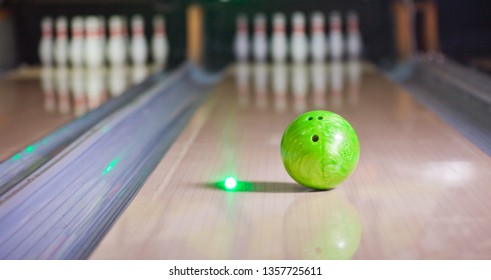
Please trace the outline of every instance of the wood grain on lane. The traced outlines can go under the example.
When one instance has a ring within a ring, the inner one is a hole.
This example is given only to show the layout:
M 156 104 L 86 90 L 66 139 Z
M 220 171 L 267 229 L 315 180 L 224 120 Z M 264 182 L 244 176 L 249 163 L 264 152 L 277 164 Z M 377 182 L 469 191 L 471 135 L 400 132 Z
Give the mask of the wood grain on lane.
M 491 258 L 491 203 L 491 159 L 396 85 L 387 80 L 371 64 L 350 62 L 342 64 L 292 66 L 236 65 L 216 88 L 165 156 L 133 201 L 92 254 L 93 259 L 336 259 L 351 258 L 364 259 Z M 358 134 L 361 146 L 360 162 L 352 176 L 332 191 L 314 192 L 295 183 L 284 170 L 279 151 L 280 140 L 285 128 L 299 114 L 312 109 L 325 109 L 338 113 L 350 122 Z M 214 186 L 227 176 L 235 176 L 241 183 L 237 191 L 226 191 Z

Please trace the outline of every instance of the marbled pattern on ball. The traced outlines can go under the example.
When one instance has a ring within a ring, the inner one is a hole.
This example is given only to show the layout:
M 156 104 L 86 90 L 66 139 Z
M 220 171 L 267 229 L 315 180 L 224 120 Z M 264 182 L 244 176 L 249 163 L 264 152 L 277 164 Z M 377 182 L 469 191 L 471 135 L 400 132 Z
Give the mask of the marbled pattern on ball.
M 289 125 L 283 135 L 281 143 L 281 154 L 285 168 L 291 177 L 299 183 L 307 187 L 320 190 L 324 190 L 331 189 L 344 180 L 352 173 L 358 162 L 360 150 L 357 134 L 350 124 L 342 117 L 334 113 L 327 111 L 318 110 L 305 113 L 300 116 Z

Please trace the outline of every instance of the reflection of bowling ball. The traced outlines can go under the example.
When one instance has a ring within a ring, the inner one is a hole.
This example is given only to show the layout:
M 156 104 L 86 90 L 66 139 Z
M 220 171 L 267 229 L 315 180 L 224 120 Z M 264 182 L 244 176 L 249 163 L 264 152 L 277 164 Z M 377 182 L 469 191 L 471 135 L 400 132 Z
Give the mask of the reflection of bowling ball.
M 342 196 L 337 192 L 328 192 L 321 195 L 317 195 L 298 198 L 288 209 L 285 216 L 284 227 L 285 236 L 284 245 L 288 258 L 295 259 L 329 259 L 333 260 L 348 259 L 352 258 L 359 246 L 361 238 L 361 223 L 357 212 L 353 206 Z
M 311 111 L 303 114 L 293 121 L 287 128 L 281 141 L 281 153 L 284 165 L 287 171 L 292 178 L 299 183 L 307 187 L 320 190 L 331 189 L 348 177 L 356 167 L 359 157 L 360 150 L 358 138 L 355 131 L 349 123 L 342 117 L 334 113 L 326 111 L 319 110 L 317 111 Z

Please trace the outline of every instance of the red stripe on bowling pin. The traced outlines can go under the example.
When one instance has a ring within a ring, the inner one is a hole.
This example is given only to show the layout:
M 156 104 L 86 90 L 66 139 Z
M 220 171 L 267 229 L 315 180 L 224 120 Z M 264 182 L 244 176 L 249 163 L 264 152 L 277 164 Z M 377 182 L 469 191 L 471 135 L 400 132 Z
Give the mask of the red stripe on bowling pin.
M 127 33 L 127 31 L 126 22 L 123 23 L 122 32 L 123 36 L 127 36 L 128 31 Z
M 144 30 L 142 26 L 135 26 L 132 28 L 132 32 L 133 36 L 142 36 L 144 32 Z
M 58 38 L 65 38 L 67 37 L 67 33 L 66 29 L 58 29 L 56 33 Z
M 238 31 L 239 34 L 243 34 L 247 33 L 247 28 L 244 26 L 239 26 Z
M 237 32 L 241 34 L 247 33 L 247 24 L 246 26 L 245 22 L 242 21 L 238 23 L 237 28 Z
M 276 33 L 285 33 L 285 27 L 281 24 L 276 24 L 274 27 L 274 28 L 273 32 Z
M 72 37 L 83 37 L 83 30 L 81 29 L 76 29 L 78 30 L 73 30 L 72 33 Z
M 113 37 L 121 37 L 123 36 L 123 32 L 122 30 L 118 28 L 117 30 L 116 28 L 111 30 L 110 31 L 110 36 Z
M 52 31 L 48 29 L 46 31 L 45 29 L 42 33 L 42 36 L 46 38 L 51 38 L 52 36 Z
M 264 23 L 256 23 L 255 28 L 255 33 L 260 34 L 266 33 L 265 32 L 265 27 Z
M 358 32 L 358 22 L 356 18 L 350 18 L 348 22 L 348 29 L 350 33 L 354 33 Z
M 89 37 L 98 37 L 99 35 L 99 31 L 94 29 L 95 30 L 86 30 L 86 36 Z
M 336 21 L 331 22 L 330 26 L 330 30 L 333 32 L 340 32 L 341 30 L 340 22 L 336 20 Z
M 157 35 L 164 35 L 165 33 L 165 28 L 162 26 L 155 26 L 154 29 L 154 34 Z
M 85 99 L 82 97 L 78 97 L 74 99 L 74 103 L 75 107 L 80 107 L 85 105 Z
M 304 34 L 305 32 L 305 30 L 304 25 L 300 24 L 295 24 L 297 25 L 294 25 L 293 29 L 293 33 L 295 33 Z
M 312 26 L 312 33 L 324 33 L 324 28 L 322 24 L 320 23 L 314 23 Z

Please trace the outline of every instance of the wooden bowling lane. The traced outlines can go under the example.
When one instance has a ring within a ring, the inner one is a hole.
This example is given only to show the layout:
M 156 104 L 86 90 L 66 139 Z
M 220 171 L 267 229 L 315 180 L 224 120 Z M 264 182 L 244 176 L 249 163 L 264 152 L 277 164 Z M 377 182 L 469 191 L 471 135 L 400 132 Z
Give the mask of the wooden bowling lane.
M 93 259 L 401 259 L 491 259 L 491 187 L 491 159 L 398 86 L 389 81 L 370 63 L 349 62 L 341 64 L 288 66 L 236 65 L 216 88 L 175 142 L 133 201 L 91 255 Z M 280 140 L 285 127 L 299 114 L 311 109 L 326 109 L 344 116 L 357 131 L 361 145 L 360 163 L 352 176 L 332 191 L 313 192 L 295 183 L 284 170 L 279 153 Z M 215 185 L 227 176 L 234 176 L 240 181 L 238 189 L 226 191 Z
M 142 66 L 127 68 L 123 67 L 105 69 L 101 68 L 89 69 L 56 67 L 36 67 L 20 68 L 9 73 L 0 79 L 0 162 L 20 151 L 39 139 L 89 111 L 97 108 L 111 98 L 120 95 L 132 84 L 138 83 L 145 79 L 150 73 L 157 70 L 151 67 Z
M 37 69 L 21 69 L 8 74 L 0 79 L 0 161 L 2 161 L 51 131 L 72 119 L 73 115 L 67 114 L 65 111 L 59 112 L 56 107 L 56 94 L 54 86 L 54 71 Z

